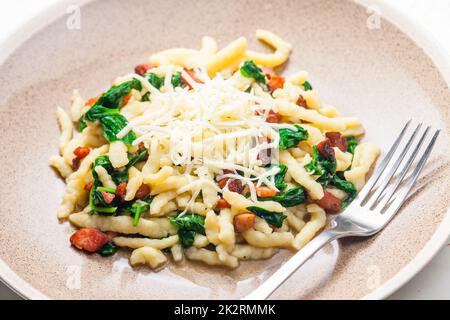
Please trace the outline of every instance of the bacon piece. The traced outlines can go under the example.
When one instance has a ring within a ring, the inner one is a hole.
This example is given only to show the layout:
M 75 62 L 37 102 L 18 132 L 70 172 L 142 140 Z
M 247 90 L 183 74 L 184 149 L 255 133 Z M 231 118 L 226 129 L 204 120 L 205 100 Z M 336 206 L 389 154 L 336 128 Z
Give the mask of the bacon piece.
M 90 149 L 87 147 L 77 147 L 73 152 L 75 156 L 81 159 L 82 159 L 87 156 L 90 153 Z
M 127 105 L 132 96 L 132 95 L 131 91 L 130 93 L 124 96 L 123 99 L 123 104 L 124 106 Z
M 340 211 L 341 207 L 341 200 L 328 191 L 324 189 L 324 197 L 318 200 L 312 200 L 326 211 L 330 213 L 336 213 Z
M 116 188 L 116 190 L 115 195 L 119 198 L 120 202 L 124 202 L 125 200 L 126 191 L 127 183 L 125 182 L 121 182 Z
M 72 159 L 72 166 L 73 170 L 78 170 L 79 167 L 82 159 L 77 157 L 76 157 Z
M 136 66 L 134 70 L 136 74 L 143 76 L 146 72 L 152 68 L 154 67 L 147 63 L 143 63 Z
M 331 160 L 335 158 L 335 153 L 331 142 L 330 139 L 327 138 L 319 143 L 317 146 L 319 153 L 326 159 Z
M 85 105 L 91 107 L 98 101 L 103 94 L 103 93 L 99 95 L 88 100 Z
M 136 152 L 136 155 L 138 155 L 146 149 L 145 146 L 144 142 L 140 142 L 138 146 L 138 148 Z M 147 161 L 149 156 L 148 151 L 147 153 L 143 159 L 142 159 L 143 161 Z
M 244 187 L 242 184 L 241 180 L 237 179 L 224 178 L 220 180 L 219 179 L 218 184 L 221 189 L 223 189 L 226 185 L 228 182 L 228 189 L 233 192 L 241 193 L 244 191 Z M 225 169 L 223 171 L 224 174 L 236 174 L 236 172 L 231 170 Z
M 343 137 L 341 133 L 337 132 L 328 132 L 324 135 L 330 140 L 332 146 L 334 147 L 338 147 L 341 151 L 345 152 L 347 149 L 347 140 Z
M 242 185 L 242 181 L 238 179 L 231 179 L 229 183 L 228 184 L 228 189 L 233 192 L 239 193 L 241 194 L 244 190 L 244 186 Z
M 221 198 L 221 200 L 220 198 L 217 204 L 217 208 L 231 208 L 231 206 L 225 199 Z
M 301 107 L 306 109 L 308 108 L 307 103 L 303 96 L 301 95 L 299 95 L 298 100 L 297 98 L 296 104 Z
M 91 182 L 93 181 L 89 182 L 84 186 L 84 190 L 89 191 L 91 190 L 93 186 L 93 182 Z
M 115 198 L 115 194 L 111 193 L 101 190 L 99 190 L 102 195 L 103 198 L 107 204 L 111 204 L 112 202 Z
M 72 152 L 74 153 L 76 157 L 73 159 L 72 160 L 72 168 L 76 171 L 79 167 L 82 159 L 86 157 L 90 152 L 90 149 L 86 147 L 78 147 Z
M 251 213 L 243 213 L 245 214 L 240 214 L 235 216 L 234 219 L 234 227 L 236 232 L 243 232 L 248 230 L 252 228 L 254 225 L 256 215 Z
M 256 192 L 257 196 L 262 198 L 266 197 L 270 197 L 275 196 L 277 192 L 274 190 L 267 187 L 256 187 Z
M 97 251 L 107 243 L 109 242 L 109 237 L 104 233 L 97 229 L 93 228 L 82 228 L 74 233 L 70 238 L 70 241 L 73 246 L 77 248 L 88 252 L 93 253 Z
M 195 82 L 200 83 L 204 83 L 197 75 L 195 70 L 191 69 L 189 70 L 185 68 L 184 69 L 184 70 Z M 185 85 L 189 87 L 189 89 L 192 89 L 192 87 L 190 83 L 181 75 L 181 79 Z
M 278 113 L 270 109 L 266 119 L 266 122 L 271 123 L 280 123 L 281 119 L 281 115 Z
M 269 149 L 264 149 L 259 151 L 257 156 L 257 160 L 261 160 L 262 164 L 262 166 L 266 166 L 270 164 L 272 159 L 271 156 L 271 150 Z M 258 142 L 259 144 L 263 144 L 264 142 L 269 143 L 272 141 L 269 138 L 265 137 L 258 137 Z
M 137 191 L 134 198 L 142 200 L 146 198 L 150 193 L 150 191 L 151 191 L 149 186 L 145 184 L 142 184 Z
M 278 89 L 282 89 L 284 87 L 285 79 L 281 76 L 272 75 L 267 85 L 268 85 L 268 87 L 272 92 Z

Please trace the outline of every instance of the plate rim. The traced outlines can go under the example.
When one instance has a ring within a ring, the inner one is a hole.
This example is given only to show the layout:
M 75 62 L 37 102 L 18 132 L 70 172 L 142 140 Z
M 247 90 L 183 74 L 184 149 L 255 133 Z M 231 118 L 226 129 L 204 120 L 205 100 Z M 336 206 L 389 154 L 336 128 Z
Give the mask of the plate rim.
M 416 23 L 386 0 L 348 0 L 367 8 L 374 5 L 380 9 L 380 15 L 409 37 L 416 45 L 420 47 L 431 60 L 444 79 L 450 89 L 450 61 L 446 57 L 446 51 L 433 35 L 420 25 Z M 450 207 L 446 214 L 427 243 L 412 260 L 392 277 L 370 293 L 360 298 L 364 300 L 377 300 L 386 298 L 404 285 L 425 267 L 445 244 L 450 236 Z M 17 49 L 26 41 L 43 28 L 60 18 L 69 4 L 81 6 L 97 0 L 60 0 L 42 9 L 36 11 L 32 17 L 26 20 L 7 36 L 0 44 L 0 65 Z M 4 261 L 0 258 L 0 281 L 24 299 L 51 299 L 24 280 L 11 269 Z

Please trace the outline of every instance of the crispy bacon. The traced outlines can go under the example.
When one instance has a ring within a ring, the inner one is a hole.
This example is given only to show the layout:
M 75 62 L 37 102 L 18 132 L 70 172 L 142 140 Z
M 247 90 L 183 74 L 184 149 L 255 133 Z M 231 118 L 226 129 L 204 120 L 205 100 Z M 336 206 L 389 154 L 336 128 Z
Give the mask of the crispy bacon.
M 266 122 L 271 123 L 280 123 L 281 119 L 281 115 L 278 113 L 272 110 L 269 110 L 268 117 L 267 115 Z
M 231 206 L 225 199 L 221 198 L 221 200 L 220 198 L 217 204 L 217 208 L 231 208 Z
M 185 68 L 184 67 L 184 71 L 196 82 L 200 83 L 204 83 L 197 75 L 195 70 L 191 69 L 190 70 Z M 181 75 L 181 79 L 185 85 L 189 87 L 189 89 L 192 89 L 192 87 L 188 81 Z
M 82 159 L 87 156 L 90 152 L 90 149 L 87 147 L 77 147 L 73 152 L 75 156 Z
M 118 198 L 121 201 L 119 202 L 123 202 L 125 201 L 125 197 L 126 193 L 127 184 L 126 182 L 122 182 L 116 187 L 116 191 L 115 194 Z
M 241 193 L 244 191 L 244 187 L 242 184 L 241 180 L 237 179 L 224 178 L 220 180 L 219 179 L 218 184 L 221 189 L 223 189 L 226 185 L 228 182 L 228 189 L 233 192 Z M 224 169 L 223 172 L 225 174 L 236 174 L 236 172 L 232 170 Z
M 282 89 L 284 87 L 285 79 L 281 76 L 272 75 L 267 85 L 268 85 L 269 90 L 273 92 L 274 91 L 278 89 Z
M 142 184 L 137 191 L 134 198 L 142 200 L 146 198 L 150 193 L 150 191 L 151 191 L 149 186 L 145 184 Z
M 324 135 L 330 140 L 332 146 L 334 147 L 338 147 L 341 151 L 345 152 L 347 149 L 347 140 L 343 137 L 341 133 L 337 132 L 328 132 Z
M 251 213 L 243 213 L 245 214 L 240 214 L 235 216 L 234 219 L 234 227 L 236 232 L 243 232 L 248 230 L 254 226 L 255 219 L 256 215 Z
M 132 95 L 131 91 L 130 93 L 124 96 L 123 99 L 123 104 L 124 106 L 127 105 L 132 96 Z
M 301 107 L 306 109 L 308 108 L 307 103 L 303 96 L 301 95 L 299 95 L 298 100 L 297 98 L 296 104 Z
M 72 166 L 73 170 L 78 170 L 79 167 L 82 159 L 77 157 L 74 157 L 72 160 Z
M 93 182 L 91 182 L 93 181 L 89 182 L 84 186 L 84 190 L 89 191 L 91 190 L 93 186 Z
M 115 198 L 115 194 L 111 193 L 101 190 L 99 190 L 102 195 L 103 198 L 107 204 L 111 204 L 112 202 Z
M 335 158 L 335 153 L 331 142 L 330 139 L 327 138 L 319 143 L 317 146 L 319 153 L 326 159 L 331 160 Z
M 267 187 L 256 187 L 256 192 L 257 196 L 262 198 L 266 197 L 270 197 L 275 196 L 277 192 L 274 190 Z
M 99 95 L 88 100 L 85 105 L 91 107 L 96 103 L 103 94 L 103 93 Z
M 326 211 L 330 213 L 336 213 L 340 211 L 341 207 L 341 200 L 328 191 L 324 189 L 324 197 L 318 200 L 312 200 Z
M 73 246 L 77 248 L 88 252 L 93 253 L 97 251 L 110 241 L 110 239 L 108 235 L 95 228 L 82 228 L 74 233 L 70 238 L 70 241 Z
M 271 150 L 269 149 L 263 149 L 258 152 L 257 159 L 262 161 L 262 166 L 266 166 L 270 164 L 272 159 L 271 156 Z M 258 143 L 261 144 L 265 142 L 268 143 L 272 142 L 271 141 L 269 138 L 265 137 L 258 137 Z
M 154 67 L 149 64 L 145 63 L 144 64 L 140 64 L 136 66 L 134 70 L 136 74 L 143 76 L 149 70 Z

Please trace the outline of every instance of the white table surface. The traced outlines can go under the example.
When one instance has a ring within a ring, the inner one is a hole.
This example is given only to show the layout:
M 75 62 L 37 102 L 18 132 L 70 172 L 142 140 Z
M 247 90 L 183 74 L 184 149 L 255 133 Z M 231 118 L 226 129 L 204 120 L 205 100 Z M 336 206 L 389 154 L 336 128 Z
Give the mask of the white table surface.
M 438 254 L 427 266 L 408 283 L 389 298 L 391 299 L 450 299 L 450 245 L 446 245 Z M 436 38 L 444 47 L 447 51 L 450 59 L 450 0 L 391 0 L 392 3 L 422 26 Z M 0 42 L 13 33 L 21 24 L 34 15 L 59 0 L 4 0 L 0 2 Z M 0 299 L 20 299 L 17 295 L 0 282 Z

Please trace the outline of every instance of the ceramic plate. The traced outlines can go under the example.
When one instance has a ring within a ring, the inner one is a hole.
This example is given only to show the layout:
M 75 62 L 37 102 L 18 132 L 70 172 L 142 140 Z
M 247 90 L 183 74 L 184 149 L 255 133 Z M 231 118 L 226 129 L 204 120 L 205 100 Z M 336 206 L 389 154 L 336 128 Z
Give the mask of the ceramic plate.
M 0 168 L 0 276 L 18 292 L 27 298 L 103 299 L 239 298 L 250 292 L 287 258 L 286 254 L 277 254 L 271 260 L 243 263 L 239 269 L 232 271 L 187 262 L 179 266 L 172 265 L 156 273 L 145 268 L 131 269 L 128 263 L 129 252 L 122 252 L 108 259 L 95 255 L 89 256 L 71 248 L 68 239 L 73 229 L 68 223 L 59 224 L 55 212 L 65 186 L 48 164 L 49 157 L 57 152 L 58 129 L 54 114 L 57 106 L 68 108 L 70 92 L 77 87 L 85 97 L 95 96 L 117 76 L 131 71 L 136 64 L 146 61 L 150 53 L 173 47 L 199 47 L 201 37 L 206 34 L 218 38 L 221 47 L 242 34 L 250 40 L 250 46 L 261 49 L 254 36 L 256 28 L 269 29 L 293 44 L 293 53 L 284 74 L 301 69 L 308 70 L 312 82 L 324 100 L 337 106 L 343 113 L 361 118 L 367 130 L 366 138 L 385 150 L 404 123 L 411 118 L 442 128 L 443 132 L 431 158 L 409 199 L 393 222 L 380 234 L 369 239 L 351 239 L 333 243 L 322 250 L 276 292 L 273 298 L 306 299 L 383 298 L 408 280 L 428 262 L 448 237 L 450 230 L 450 219 L 447 214 L 450 167 L 448 139 L 450 95 L 447 83 L 450 73 L 441 50 L 410 22 L 380 1 L 378 7 L 383 17 L 378 25 L 376 15 L 360 3 L 334 0 L 283 0 L 257 5 L 251 0 L 146 1 L 80 1 L 81 29 L 74 29 L 67 8 L 78 1 L 62 2 L 28 23 L 0 48 L 0 119 L 1 141 Z

